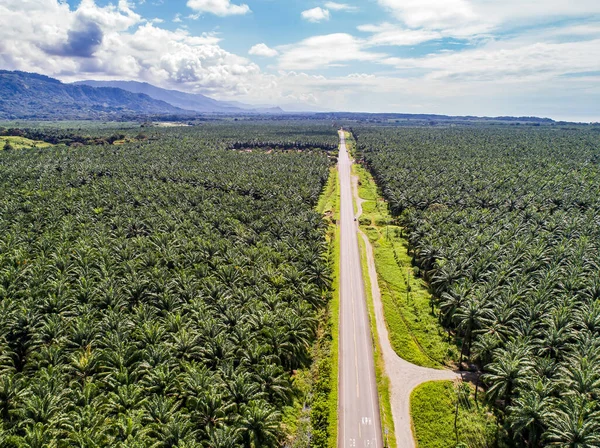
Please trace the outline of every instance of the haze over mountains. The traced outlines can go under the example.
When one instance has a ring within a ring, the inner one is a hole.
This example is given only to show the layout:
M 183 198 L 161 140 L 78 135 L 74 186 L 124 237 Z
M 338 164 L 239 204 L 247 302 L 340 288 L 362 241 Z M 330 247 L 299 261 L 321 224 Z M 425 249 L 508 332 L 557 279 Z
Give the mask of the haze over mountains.
M 0 119 L 63 120 L 144 120 L 148 119 L 167 120 L 187 120 L 206 114 L 237 115 L 251 115 L 266 114 L 291 118 L 295 114 L 336 120 L 341 119 L 384 122 L 395 121 L 405 121 L 420 124 L 489 122 L 550 124 L 554 121 L 548 118 L 528 117 L 486 117 L 425 114 L 382 113 L 378 114 L 343 112 L 308 112 L 299 104 L 291 105 L 285 111 L 279 107 L 253 106 L 235 101 L 219 101 L 201 94 L 192 94 L 174 90 L 163 89 L 147 83 L 131 81 L 82 81 L 70 84 L 40 74 L 0 70 Z
M 242 113 L 246 112 L 269 113 L 283 113 L 284 111 L 278 107 L 258 107 L 236 102 L 225 102 L 216 100 L 201 94 L 192 94 L 174 90 L 163 89 L 144 82 L 128 81 L 102 81 L 87 80 L 74 83 L 76 85 L 86 85 L 94 87 L 109 87 L 122 89 L 134 93 L 141 93 L 155 99 L 164 101 L 176 107 L 187 110 L 203 113 Z
M 190 94 L 178 91 L 162 89 L 146 83 L 130 81 L 85 81 L 69 84 L 41 74 L 0 70 L 0 119 L 106 119 L 136 115 L 166 115 L 193 116 L 199 113 L 232 114 L 273 113 L 280 114 L 285 112 L 279 108 L 258 108 L 240 103 L 233 104 L 216 100 L 200 94 Z

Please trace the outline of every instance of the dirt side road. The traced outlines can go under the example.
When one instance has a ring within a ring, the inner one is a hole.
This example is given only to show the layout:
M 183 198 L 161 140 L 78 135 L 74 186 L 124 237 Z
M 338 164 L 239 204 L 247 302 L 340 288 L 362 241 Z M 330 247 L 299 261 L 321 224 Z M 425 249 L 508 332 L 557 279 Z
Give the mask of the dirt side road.
M 449 370 L 440 370 L 421 367 L 408 362 L 398 356 L 389 342 L 388 330 L 384 318 L 383 309 L 375 264 L 373 249 L 367 236 L 359 230 L 367 249 L 367 255 L 368 273 L 371 280 L 371 286 L 378 334 L 386 373 L 390 380 L 391 404 L 397 444 L 398 448 L 412 448 L 416 446 L 412 430 L 412 423 L 410 415 L 410 395 L 413 389 L 422 383 L 435 380 L 456 380 L 461 378 L 459 374 Z M 359 197 L 357 188 L 358 178 L 352 178 L 353 192 L 356 202 L 358 211 L 357 216 L 362 214 L 362 201 Z

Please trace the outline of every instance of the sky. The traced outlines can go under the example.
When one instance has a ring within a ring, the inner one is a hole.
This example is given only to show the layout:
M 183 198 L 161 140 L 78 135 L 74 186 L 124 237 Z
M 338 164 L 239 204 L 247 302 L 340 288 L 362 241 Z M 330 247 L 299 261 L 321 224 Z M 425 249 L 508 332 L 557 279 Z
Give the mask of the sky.
M 259 105 L 295 106 L 303 109 L 366 112 L 426 113 L 458 115 L 531 115 L 578 121 L 600 121 L 600 0 L 141 0 L 0 0 L 0 69 L 37 72 L 68 82 L 79 80 L 131 80 L 148 82 L 157 86 Z

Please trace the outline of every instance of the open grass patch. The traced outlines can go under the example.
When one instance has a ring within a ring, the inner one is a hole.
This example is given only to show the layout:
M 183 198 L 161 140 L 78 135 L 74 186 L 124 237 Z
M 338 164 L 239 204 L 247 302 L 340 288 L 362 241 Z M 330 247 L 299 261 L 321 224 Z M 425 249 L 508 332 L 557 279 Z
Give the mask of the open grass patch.
M 337 190 L 337 183 L 338 181 L 337 170 L 335 167 L 331 167 L 329 176 L 328 180 L 320 197 L 318 203 L 316 207 L 317 212 L 327 215 L 333 215 L 336 209 L 337 197 L 336 198 Z
M 14 136 L 0 136 L 0 150 L 5 149 L 7 144 L 13 149 L 19 149 L 42 148 L 47 148 L 53 146 L 52 144 L 42 141 L 32 140 L 24 137 Z
M 494 445 L 497 427 L 492 412 L 483 402 L 483 393 L 479 390 L 479 396 L 476 401 L 473 388 L 469 383 L 446 381 L 434 381 L 425 383 L 415 388 L 411 395 L 411 411 L 414 433 L 418 448 L 486 447 Z
M 420 366 L 439 368 L 455 361 L 458 355 L 458 351 L 451 338 L 439 324 L 436 315 L 432 311 L 432 298 L 424 282 L 414 275 L 411 259 L 406 250 L 406 241 L 403 237 L 401 228 L 391 224 L 393 220 L 388 211 L 387 204 L 380 196 L 373 178 L 363 166 L 354 165 L 354 173 L 359 176 L 358 194 L 364 201 L 362 205 L 363 213 L 360 218 L 360 227 L 368 237 L 373 247 L 386 323 L 388 327 L 392 346 L 398 355 L 408 361 Z

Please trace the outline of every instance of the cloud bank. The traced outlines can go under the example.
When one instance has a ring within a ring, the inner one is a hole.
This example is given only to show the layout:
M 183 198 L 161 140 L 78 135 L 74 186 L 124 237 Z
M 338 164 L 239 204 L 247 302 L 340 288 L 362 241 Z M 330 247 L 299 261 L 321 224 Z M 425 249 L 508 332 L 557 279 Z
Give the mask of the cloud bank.
M 309 35 L 316 27 L 302 22 L 304 35 L 291 42 L 281 35 L 267 35 L 270 46 L 263 42 L 250 47 L 247 57 L 225 50 L 221 39 L 231 37 L 209 32 L 193 34 L 185 28 L 184 10 L 165 21 L 141 17 L 126 0 L 113 5 L 99 6 L 92 0 L 82 0 L 76 8 L 60 0 L 0 0 L 0 68 L 44 73 L 66 81 L 89 79 L 141 80 L 163 87 L 210 94 L 220 99 L 236 99 L 257 104 L 284 104 L 298 101 L 333 110 L 445 113 L 449 114 L 530 115 L 600 118 L 600 1 L 579 0 L 571 4 L 556 0 L 535 0 L 495 2 L 482 0 L 374 0 L 382 12 L 380 22 L 362 23 L 357 28 L 338 26 L 343 17 L 350 17 L 356 22 L 357 15 L 330 13 L 357 10 L 352 4 L 330 1 L 303 12 L 304 20 L 311 22 L 329 21 L 328 27 L 344 31 Z M 225 16 L 249 14 L 236 20 L 253 20 L 249 7 L 243 3 L 227 0 L 188 0 L 187 5 L 197 15 L 216 15 L 219 21 L 229 20 Z M 261 68 L 256 62 L 269 64 Z

